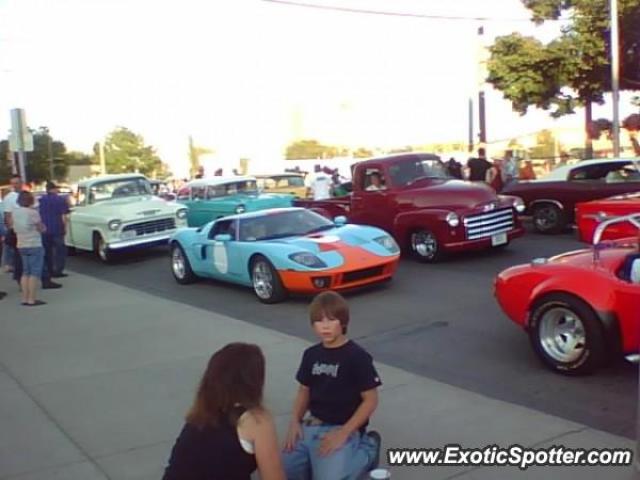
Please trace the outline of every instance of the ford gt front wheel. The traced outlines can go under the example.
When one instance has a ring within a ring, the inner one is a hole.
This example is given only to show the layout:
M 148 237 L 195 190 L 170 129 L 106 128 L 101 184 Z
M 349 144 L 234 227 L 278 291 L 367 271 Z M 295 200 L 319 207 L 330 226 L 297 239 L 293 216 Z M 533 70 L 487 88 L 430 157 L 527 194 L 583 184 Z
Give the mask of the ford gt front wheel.
M 575 296 L 561 293 L 555 293 L 544 296 L 534 305 L 529 326 L 529 333 L 533 348 L 544 363 L 556 372 L 568 375 L 577 375 L 590 373 L 604 363 L 606 352 L 604 337 L 600 322 L 590 306 Z
M 260 301 L 266 304 L 272 304 L 280 302 L 286 298 L 287 292 L 281 281 L 278 273 L 269 260 L 261 255 L 257 255 L 251 262 L 250 269 L 253 288 L 256 295 Z
M 172 272 L 176 281 L 180 284 L 186 284 L 193 283 L 196 279 L 196 277 L 192 270 L 188 259 L 182 247 L 175 241 L 171 246 L 171 262 Z

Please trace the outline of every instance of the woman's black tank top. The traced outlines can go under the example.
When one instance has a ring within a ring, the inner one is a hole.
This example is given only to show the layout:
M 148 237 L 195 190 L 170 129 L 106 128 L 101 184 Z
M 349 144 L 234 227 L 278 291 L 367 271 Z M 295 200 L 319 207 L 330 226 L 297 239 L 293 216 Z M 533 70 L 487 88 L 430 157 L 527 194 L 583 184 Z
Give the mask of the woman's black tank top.
M 170 459 L 162 480 L 248 480 L 257 467 L 255 456 L 246 452 L 241 446 L 236 428 L 228 421 L 216 427 L 206 427 L 202 429 L 189 424 L 185 424 L 172 450 Z

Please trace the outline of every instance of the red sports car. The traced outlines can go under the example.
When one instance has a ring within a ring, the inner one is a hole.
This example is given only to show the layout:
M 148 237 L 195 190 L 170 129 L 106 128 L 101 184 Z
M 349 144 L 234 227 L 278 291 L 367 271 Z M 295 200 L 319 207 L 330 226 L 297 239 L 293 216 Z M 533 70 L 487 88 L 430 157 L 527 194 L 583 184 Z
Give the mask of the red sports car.
M 591 244 L 597 225 L 603 221 L 613 217 L 636 214 L 640 214 L 640 192 L 610 197 L 606 199 L 587 202 L 577 204 L 575 212 L 577 226 L 580 240 L 587 243 Z M 603 240 L 611 240 L 633 236 L 635 235 L 635 228 L 630 222 L 625 222 L 613 225 L 603 234 Z
M 589 373 L 609 360 L 638 353 L 640 342 L 640 242 L 637 234 L 640 229 L 640 214 L 606 220 L 597 227 L 592 248 L 567 253 L 547 259 L 537 259 L 529 264 L 512 267 L 500 273 L 495 280 L 495 294 L 498 302 L 505 313 L 528 333 L 535 352 L 547 366 L 558 372 L 571 375 Z M 609 226 L 615 226 L 624 222 L 631 223 L 635 228 L 637 236 L 612 242 L 601 242 L 602 235 Z

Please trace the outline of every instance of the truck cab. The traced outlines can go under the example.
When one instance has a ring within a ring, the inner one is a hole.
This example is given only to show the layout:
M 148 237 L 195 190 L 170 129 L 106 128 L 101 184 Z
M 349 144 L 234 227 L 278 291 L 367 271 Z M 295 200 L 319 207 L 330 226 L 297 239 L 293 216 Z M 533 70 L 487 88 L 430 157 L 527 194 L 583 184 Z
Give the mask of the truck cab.
M 406 153 L 375 158 L 358 163 L 353 167 L 353 191 L 349 195 L 322 201 L 299 200 L 294 204 L 312 209 L 329 217 L 344 216 L 353 223 L 379 227 L 391 234 L 402 248 L 411 252 L 420 260 L 426 262 L 436 261 L 449 252 L 504 246 L 524 233 L 517 214 L 525 208 L 520 198 L 497 195 L 487 184 L 462 181 L 449 177 L 445 167 L 438 156 L 426 153 Z

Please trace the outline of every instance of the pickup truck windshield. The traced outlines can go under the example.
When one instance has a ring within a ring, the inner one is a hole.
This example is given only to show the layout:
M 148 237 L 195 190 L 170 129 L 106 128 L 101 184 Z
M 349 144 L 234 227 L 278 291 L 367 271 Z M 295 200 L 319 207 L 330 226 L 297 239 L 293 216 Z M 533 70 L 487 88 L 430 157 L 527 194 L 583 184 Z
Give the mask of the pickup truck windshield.
M 148 180 L 140 178 L 133 178 L 114 181 L 109 181 L 93 184 L 90 189 L 89 196 L 89 203 L 94 203 L 118 198 L 145 195 L 151 195 L 152 191 L 151 186 Z
M 435 159 L 421 159 L 417 158 L 404 160 L 393 164 L 389 166 L 389 172 L 393 185 L 398 186 L 407 186 L 421 179 L 446 179 L 450 178 L 443 164 L 439 161 Z
M 255 241 L 266 240 L 296 236 L 302 236 L 330 229 L 334 227 L 333 223 L 324 217 L 313 212 L 304 210 L 268 214 L 252 218 L 242 219 L 240 223 L 240 241 Z

